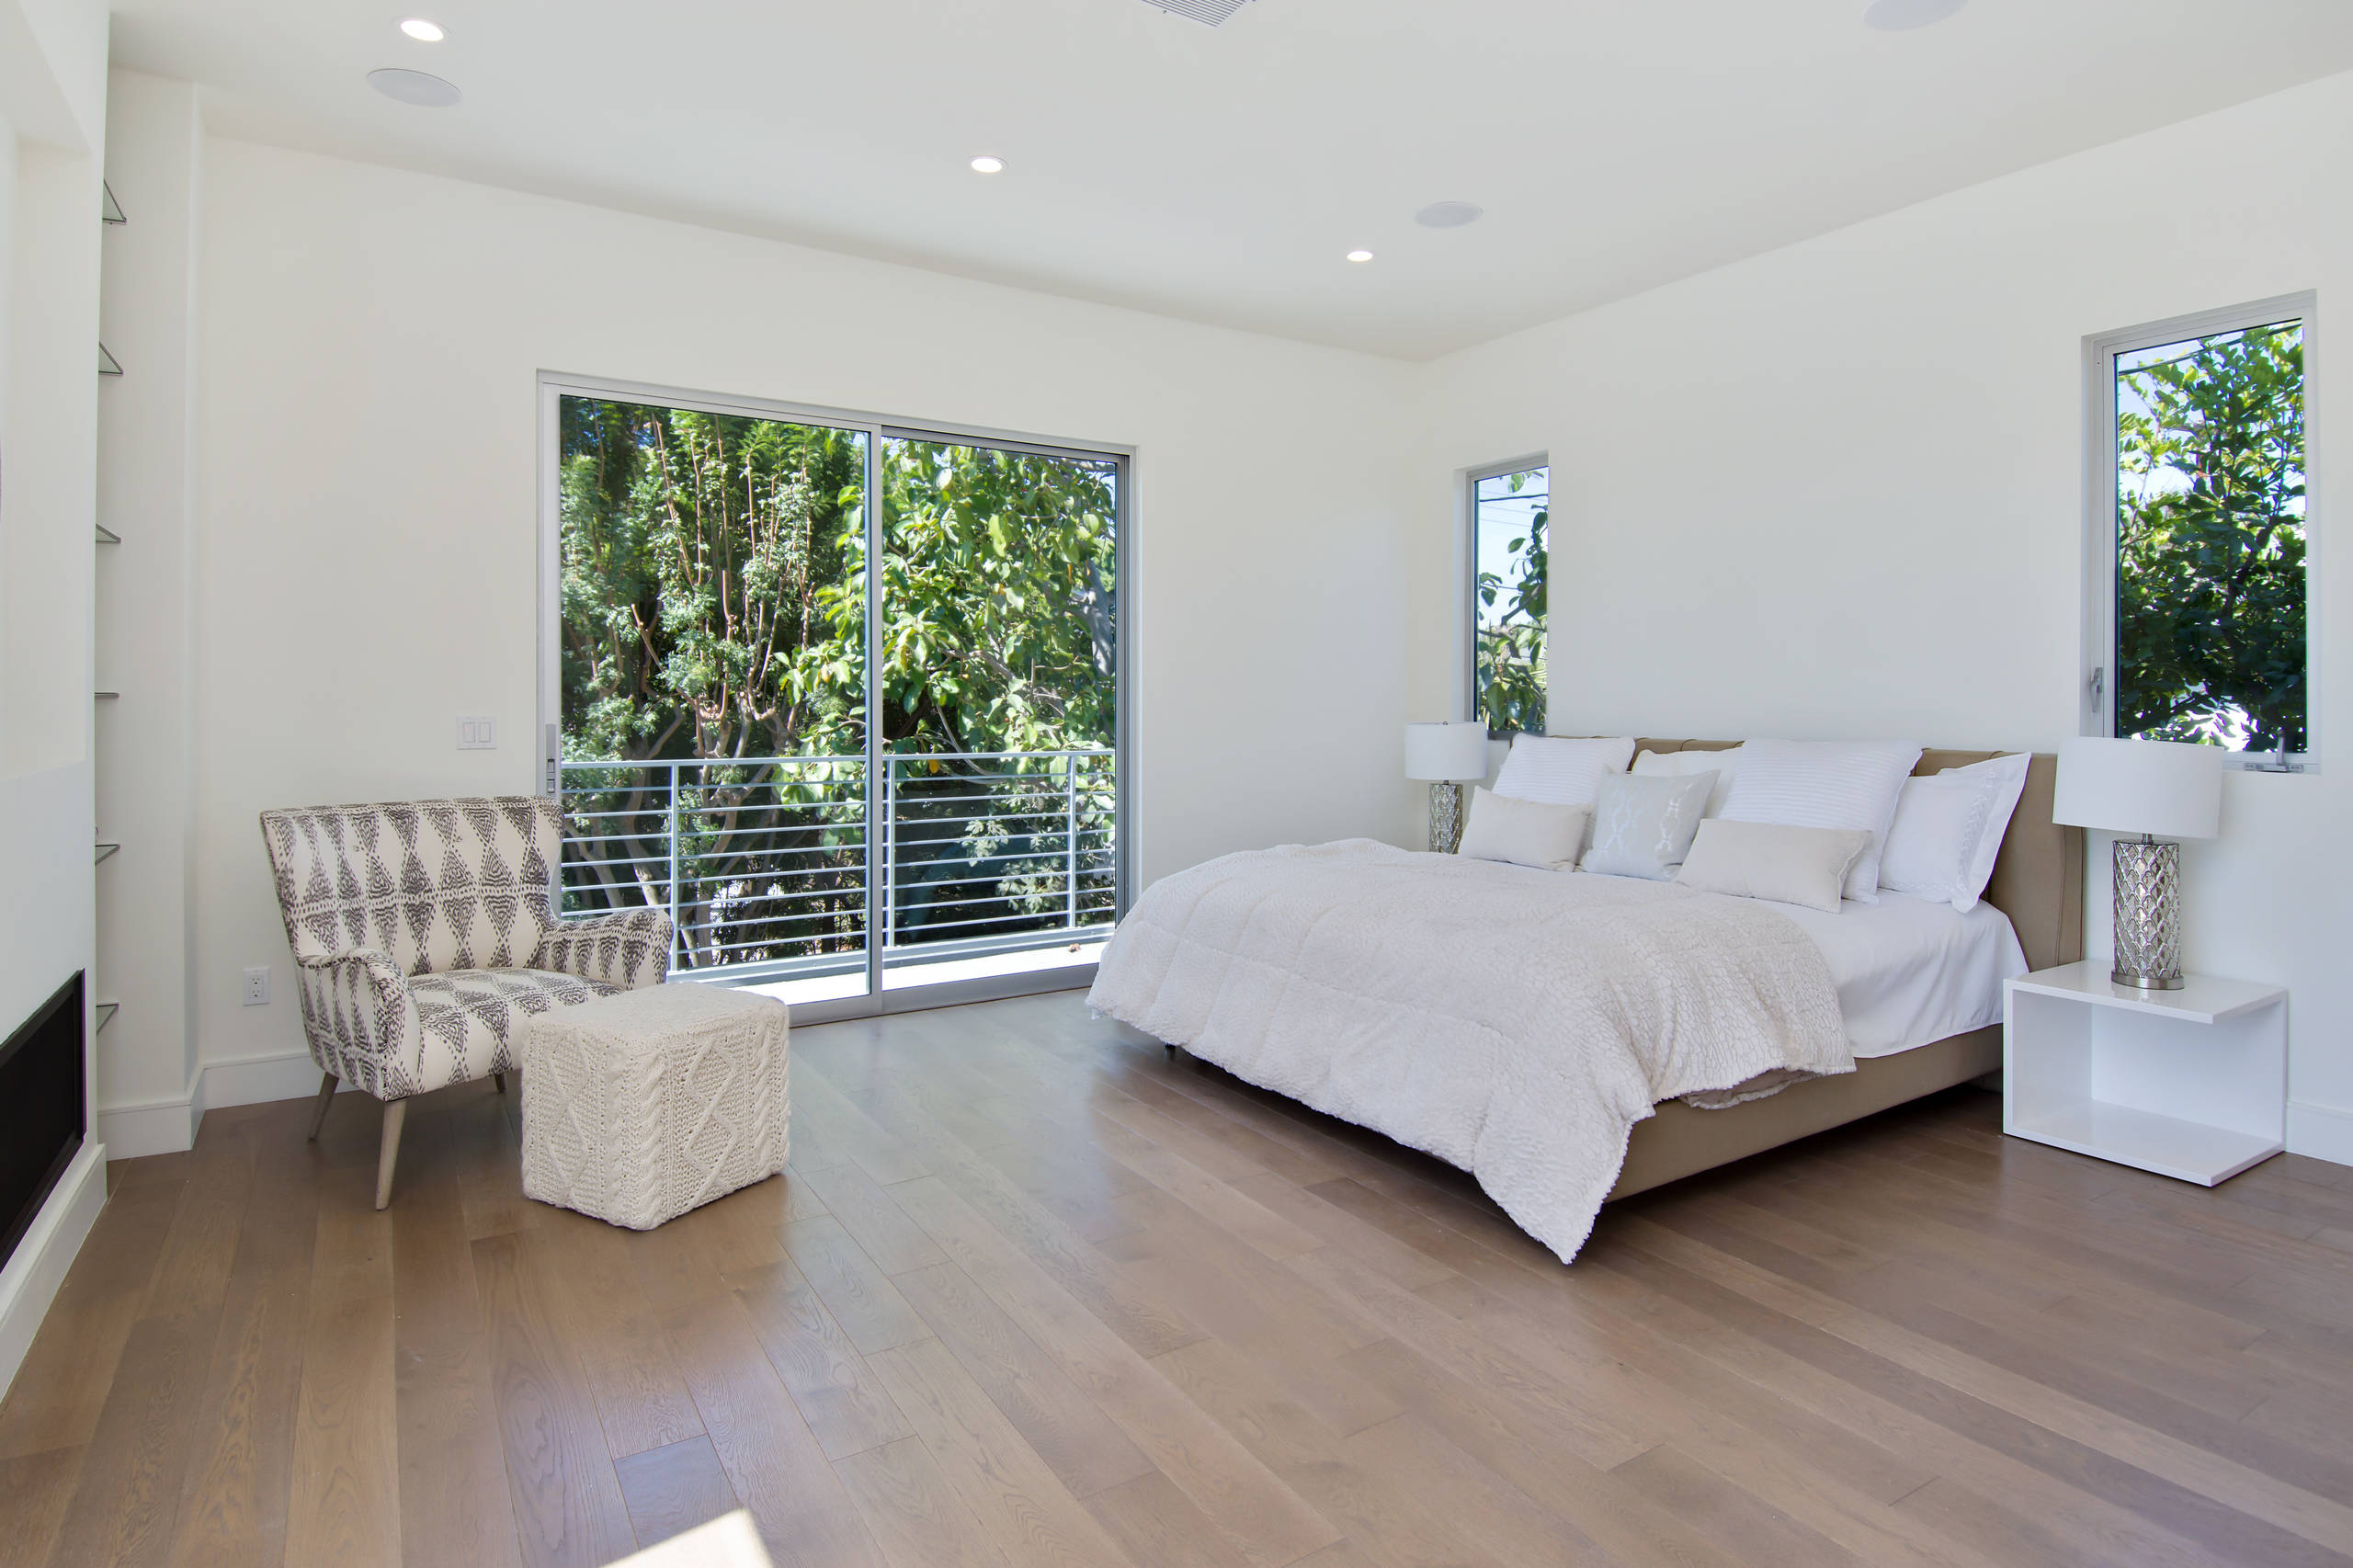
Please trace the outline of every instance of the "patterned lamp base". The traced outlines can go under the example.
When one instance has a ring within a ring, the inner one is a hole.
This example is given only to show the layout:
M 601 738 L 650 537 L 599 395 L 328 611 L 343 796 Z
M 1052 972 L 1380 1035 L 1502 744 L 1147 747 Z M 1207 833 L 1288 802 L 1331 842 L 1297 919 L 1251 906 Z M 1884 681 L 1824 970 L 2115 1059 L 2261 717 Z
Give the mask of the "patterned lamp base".
M 2180 967 L 2179 844 L 2156 842 L 2145 835 L 2138 840 L 2119 839 L 2113 846 L 2113 922 L 2115 954 L 2111 983 L 2148 990 L 2179 990 L 2186 984 Z
M 1428 826 L 1429 850 L 1434 853 L 1453 854 L 1458 848 L 1462 828 L 1462 790 L 1460 783 L 1449 781 L 1433 782 L 1430 787 Z

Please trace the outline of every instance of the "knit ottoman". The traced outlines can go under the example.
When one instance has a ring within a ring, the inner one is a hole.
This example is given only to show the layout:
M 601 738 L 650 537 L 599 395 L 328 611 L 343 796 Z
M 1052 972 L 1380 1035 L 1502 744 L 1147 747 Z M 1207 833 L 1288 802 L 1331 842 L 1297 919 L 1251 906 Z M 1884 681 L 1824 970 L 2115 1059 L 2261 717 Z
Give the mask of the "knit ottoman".
M 782 1170 L 787 1163 L 789 1125 L 788 1008 L 776 1000 L 718 986 L 683 983 L 655 985 L 528 1017 L 521 1038 L 522 1186 L 525 1196 L 642 1231 Z

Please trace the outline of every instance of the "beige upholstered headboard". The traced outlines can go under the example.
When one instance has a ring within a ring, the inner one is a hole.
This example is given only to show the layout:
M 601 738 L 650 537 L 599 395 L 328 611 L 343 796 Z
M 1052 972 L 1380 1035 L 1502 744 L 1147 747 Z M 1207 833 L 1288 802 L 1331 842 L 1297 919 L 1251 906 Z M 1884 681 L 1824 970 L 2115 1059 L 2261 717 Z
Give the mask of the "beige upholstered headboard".
M 2083 830 L 2052 823 L 2056 759 L 2050 754 L 2034 754 L 2031 759 L 2023 793 L 2009 825 L 1984 898 L 2010 918 L 2031 969 L 2040 970 L 2079 960 L 2083 955 L 2083 895 L 2086 850 Z M 1925 752 L 1914 771 L 1915 777 L 1989 759 L 2000 752 L 1931 749 Z M 1722 750 L 1741 743 L 1638 738 L 1636 751 Z

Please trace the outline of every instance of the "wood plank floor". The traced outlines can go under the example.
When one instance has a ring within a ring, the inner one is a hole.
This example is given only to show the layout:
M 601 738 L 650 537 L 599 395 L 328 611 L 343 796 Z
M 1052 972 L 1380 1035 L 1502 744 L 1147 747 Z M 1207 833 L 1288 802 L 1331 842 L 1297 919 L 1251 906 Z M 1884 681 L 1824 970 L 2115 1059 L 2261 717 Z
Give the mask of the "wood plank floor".
M 411 1115 L 392 1208 L 372 1210 L 373 1103 L 341 1100 L 319 1145 L 304 1142 L 307 1100 L 210 1113 L 194 1151 L 118 1165 L 112 1197 L 0 1413 L 0 1564 L 596 1564 L 743 1505 L 787 1568 L 1421 1568 L 1425 1565 L 2282 1565 L 2353 1563 L 2353 1169 L 2282 1156 L 2211 1193 L 1999 1136 L 1995 1097 L 1968 1089 L 1610 1209 L 1579 1264 L 1563 1269 L 1455 1172 L 1154 1048 L 1063 994 L 795 1031 L 791 1172 L 642 1235 L 520 1199 L 516 1100 L 478 1085 L 430 1096 Z

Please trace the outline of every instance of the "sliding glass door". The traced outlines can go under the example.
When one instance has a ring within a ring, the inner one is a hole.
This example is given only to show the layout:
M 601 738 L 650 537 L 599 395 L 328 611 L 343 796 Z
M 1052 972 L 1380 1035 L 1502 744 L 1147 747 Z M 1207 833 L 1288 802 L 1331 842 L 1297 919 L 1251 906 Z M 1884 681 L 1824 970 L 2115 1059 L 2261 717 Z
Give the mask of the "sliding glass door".
M 877 422 L 550 380 L 543 383 L 547 450 L 542 599 L 546 780 L 565 809 L 564 903 L 577 912 L 653 904 L 675 915 L 674 974 L 760 987 L 793 1001 L 852 1012 L 923 985 L 1016 988 L 1046 971 L 1091 962 L 1120 908 L 1122 819 L 1120 629 L 1125 462 L 1120 455 L 893 427 Z
M 884 569 L 878 580 L 880 619 L 876 692 L 887 882 L 881 979 L 889 987 L 1090 960 L 1116 911 L 1120 463 L 1112 459 L 885 431 L 880 465 Z

